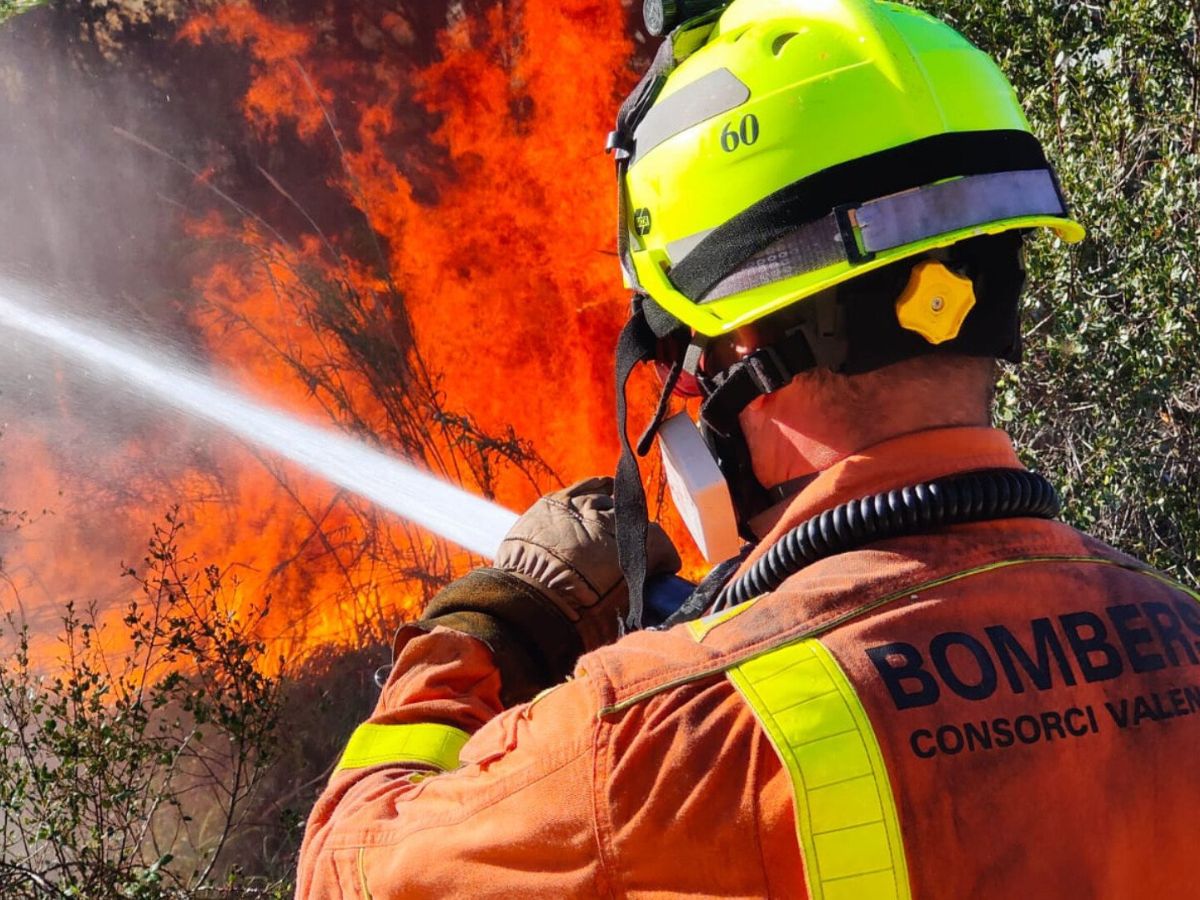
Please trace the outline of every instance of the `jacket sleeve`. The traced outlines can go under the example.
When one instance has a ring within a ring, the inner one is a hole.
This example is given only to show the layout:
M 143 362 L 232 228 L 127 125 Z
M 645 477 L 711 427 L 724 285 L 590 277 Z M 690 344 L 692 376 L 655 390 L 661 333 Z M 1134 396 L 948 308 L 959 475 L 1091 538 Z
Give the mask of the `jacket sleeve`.
M 406 627 L 397 638 L 396 664 L 372 718 L 355 732 L 330 782 L 310 816 L 301 853 L 297 889 L 297 898 L 360 898 L 473 896 L 593 896 L 604 892 L 593 810 L 594 740 L 598 699 L 586 675 L 560 685 L 527 704 L 502 712 L 500 678 L 488 646 L 470 636 L 439 627 L 429 633 Z

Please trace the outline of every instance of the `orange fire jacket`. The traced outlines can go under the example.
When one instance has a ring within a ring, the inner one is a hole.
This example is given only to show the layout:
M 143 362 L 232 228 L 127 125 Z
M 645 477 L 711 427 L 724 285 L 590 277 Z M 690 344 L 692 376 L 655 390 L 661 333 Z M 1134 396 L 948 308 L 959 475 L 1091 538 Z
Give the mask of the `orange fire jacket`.
M 397 640 L 397 664 L 371 720 L 358 730 L 309 822 L 300 862 L 299 898 L 603 896 L 845 897 L 1145 897 L 1196 896 L 1193 811 L 1200 807 L 1200 714 L 1200 605 L 1187 590 L 1063 524 L 1015 519 L 948 528 L 935 535 L 891 540 L 826 559 L 794 575 L 777 591 L 725 614 L 665 632 L 638 632 L 581 659 L 574 678 L 523 707 L 501 710 L 498 673 L 484 644 L 456 632 L 404 630 Z M 963 428 L 926 432 L 883 443 L 826 471 L 797 497 L 762 546 L 817 512 L 851 498 L 964 470 L 1019 466 L 1007 438 L 996 430 Z

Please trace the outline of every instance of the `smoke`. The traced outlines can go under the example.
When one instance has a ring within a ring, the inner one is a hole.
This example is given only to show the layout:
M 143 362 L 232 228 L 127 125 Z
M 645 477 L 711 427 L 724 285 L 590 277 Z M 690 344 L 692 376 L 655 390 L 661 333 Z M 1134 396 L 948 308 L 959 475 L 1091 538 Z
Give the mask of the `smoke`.
M 0 271 L 43 285 L 87 285 L 87 292 L 63 292 L 80 298 L 77 312 L 193 342 L 176 301 L 186 280 L 172 246 L 178 242 L 178 211 L 167 199 L 187 194 L 187 174 L 117 136 L 113 124 L 150 136 L 177 132 L 185 124 L 173 112 L 169 91 L 112 64 L 78 36 L 79 20 L 68 30 L 60 12 L 45 7 L 5 24 L 0 34 Z M 30 515 L 19 531 L 0 529 L 0 551 L 9 588 L 31 618 L 53 620 L 65 599 L 110 599 L 118 594 L 118 563 L 140 558 L 143 523 L 123 522 L 125 509 L 163 510 L 172 502 L 168 486 L 181 469 L 207 470 L 208 448 L 186 423 L 164 420 L 119 391 L 94 386 L 57 355 L 8 332 L 0 337 L 0 507 Z M 153 446 L 153 455 L 134 449 Z

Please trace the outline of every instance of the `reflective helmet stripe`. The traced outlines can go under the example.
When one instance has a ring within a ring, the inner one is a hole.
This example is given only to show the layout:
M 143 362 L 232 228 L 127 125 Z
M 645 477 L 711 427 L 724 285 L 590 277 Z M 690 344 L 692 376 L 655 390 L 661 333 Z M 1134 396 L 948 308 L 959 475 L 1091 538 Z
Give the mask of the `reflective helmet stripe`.
M 840 263 L 869 259 L 875 254 L 948 233 L 1027 216 L 1063 217 L 1067 214 L 1053 174 L 1048 169 L 976 175 L 938 183 L 892 195 L 832 213 L 789 234 L 764 249 L 719 282 L 700 299 L 703 303 Z
M 749 88 L 727 69 L 721 68 L 688 85 L 648 110 L 634 131 L 633 148 L 630 167 L 663 142 L 695 125 L 737 108 L 750 98 Z
M 661 44 L 650 67 L 620 107 L 616 129 L 607 136 L 606 151 L 614 155 L 616 165 L 618 192 L 618 251 L 627 284 L 637 292 L 641 291 L 636 270 L 632 260 L 630 244 L 631 232 L 626 226 L 629 215 L 629 208 L 626 175 L 634 150 L 632 145 L 634 132 L 653 105 L 668 77 L 678 64 L 702 47 L 715 26 L 717 9 L 673 30 Z
M 803 855 L 810 898 L 814 900 L 855 897 L 864 900 L 909 900 L 911 895 L 899 820 L 885 764 L 873 728 L 855 691 L 831 653 L 816 639 L 807 639 L 745 661 L 728 671 L 728 676 L 761 722 L 791 779 L 798 836 Z
M 444 771 L 453 770 L 459 766 L 459 753 L 470 737 L 468 733 L 450 726 L 429 723 L 400 725 L 386 725 L 366 723 L 358 727 L 352 735 L 337 765 L 335 772 L 383 764 L 410 763 L 425 765 Z
M 1066 216 L 1067 210 L 1052 172 L 1045 169 L 985 174 L 942 182 L 866 203 L 851 212 L 856 217 L 855 228 L 864 252 L 873 253 L 896 248 L 936 235 L 997 221 L 1030 215 Z
M 674 260 L 668 276 L 679 292 L 693 300 L 703 297 L 721 280 L 755 254 L 786 235 L 845 206 L 853 206 L 955 177 L 1024 170 L 1043 171 L 1049 168 L 1041 146 L 1030 133 L 1012 130 L 941 134 L 849 161 L 800 179 L 747 208 L 710 232 L 683 260 Z

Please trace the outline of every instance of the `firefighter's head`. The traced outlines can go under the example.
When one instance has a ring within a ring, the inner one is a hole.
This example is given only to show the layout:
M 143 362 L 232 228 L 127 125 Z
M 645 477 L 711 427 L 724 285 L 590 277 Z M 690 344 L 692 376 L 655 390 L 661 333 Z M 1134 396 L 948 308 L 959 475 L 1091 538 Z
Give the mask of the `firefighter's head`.
M 1020 358 L 1018 302 L 1023 283 L 1022 242 L 1031 231 L 1048 227 L 1066 242 L 1078 241 L 1085 232 L 1070 216 L 1058 182 L 1011 86 L 995 63 L 950 27 L 915 9 L 876 0 L 735 0 L 731 3 L 666 4 L 674 15 L 696 14 L 670 31 L 650 71 L 624 105 L 610 144 L 617 154 L 621 197 L 621 257 L 641 328 L 643 356 L 652 335 L 658 362 L 672 388 L 703 395 L 700 430 L 728 485 L 741 526 L 774 501 L 780 490 L 746 446 L 782 399 L 796 405 L 805 382 L 840 398 L 893 372 L 916 378 L 988 379 L 992 360 Z

